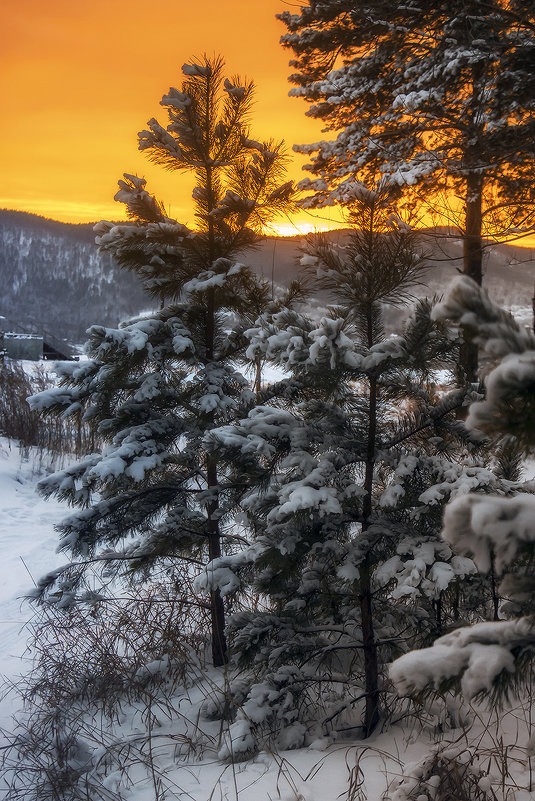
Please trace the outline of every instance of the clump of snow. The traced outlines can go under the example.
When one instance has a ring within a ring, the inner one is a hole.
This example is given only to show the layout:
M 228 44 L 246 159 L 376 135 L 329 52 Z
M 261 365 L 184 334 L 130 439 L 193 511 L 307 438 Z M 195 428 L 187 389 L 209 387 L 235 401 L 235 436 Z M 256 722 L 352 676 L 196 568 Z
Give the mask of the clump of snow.
M 227 77 L 224 81 L 224 91 L 228 93 L 230 97 L 238 101 L 242 101 L 246 94 L 246 88 L 241 86 L 237 86 L 231 83 L 231 82 Z
M 466 423 L 469 428 L 484 430 L 497 428 L 502 418 L 504 405 L 525 392 L 526 387 L 531 387 L 535 385 L 535 350 L 530 350 L 522 353 L 512 353 L 503 358 L 499 365 L 494 368 L 485 379 L 486 393 L 486 398 L 482 401 L 471 405 Z
M 250 721 L 242 718 L 234 722 L 229 728 L 225 735 L 224 742 L 218 753 L 218 758 L 224 762 L 226 761 L 237 762 L 249 759 L 253 756 L 257 749 L 255 739 Z
M 461 677 L 461 689 L 466 699 L 471 699 L 483 691 L 490 691 L 495 680 L 504 671 L 513 673 L 515 664 L 515 658 L 512 651 L 533 642 L 533 624 L 527 617 L 512 621 L 486 622 L 458 629 L 438 639 L 432 647 L 413 651 L 398 658 L 390 667 L 390 676 L 400 695 L 408 695 L 430 688 L 439 689 L 443 683 L 452 678 Z
M 444 517 L 443 537 L 457 552 L 471 557 L 481 572 L 488 572 L 491 566 L 492 553 L 494 554 L 495 568 L 500 573 L 515 557 L 522 545 L 535 541 L 535 496 L 524 493 L 511 497 L 490 496 L 473 493 L 455 498 L 447 507 Z
M 337 494 L 336 489 L 332 487 L 324 487 L 316 488 L 302 484 L 292 483 L 284 487 L 280 492 L 281 504 L 276 511 L 276 517 L 282 517 L 296 512 L 316 509 L 321 516 L 333 514 L 341 514 L 342 508 L 336 496 Z
M 461 791 L 461 785 L 466 791 L 467 795 L 463 794 L 463 798 L 472 797 L 470 790 L 471 785 L 475 790 L 482 789 L 491 790 L 492 781 L 477 765 L 477 749 L 468 748 L 464 742 L 454 742 L 434 746 L 416 762 L 409 762 L 405 765 L 401 776 L 394 781 L 387 797 L 388 801 L 439 801 L 445 797 L 444 792 L 450 797 L 448 776 L 452 776 L 454 786 Z M 474 798 L 480 798 L 479 793 Z
M 182 70 L 183 74 L 189 77 L 208 77 L 211 73 L 211 68 L 209 65 L 203 66 L 194 62 L 190 63 L 191 64 L 186 63 L 182 65 Z
M 191 99 L 189 95 L 180 91 L 173 87 L 171 87 L 168 93 L 162 97 L 160 104 L 164 106 L 173 106 L 173 107 L 183 111 L 191 104 Z

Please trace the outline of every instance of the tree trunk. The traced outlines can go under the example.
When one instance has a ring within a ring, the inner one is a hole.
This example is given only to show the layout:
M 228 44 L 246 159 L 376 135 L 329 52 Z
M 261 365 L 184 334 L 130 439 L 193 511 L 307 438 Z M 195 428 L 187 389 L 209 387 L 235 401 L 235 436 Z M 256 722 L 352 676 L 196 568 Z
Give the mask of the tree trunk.
M 466 193 L 465 226 L 463 261 L 463 272 L 474 280 L 480 287 L 482 283 L 482 203 L 483 177 L 478 173 L 470 173 L 467 178 Z
M 437 598 L 433 603 L 435 614 L 436 629 L 441 635 L 443 627 L 443 614 L 442 616 L 443 608 L 443 594 L 444 593 L 440 592 Z
M 465 227 L 463 245 L 463 273 L 474 280 L 481 287 L 482 281 L 482 201 L 484 176 L 475 170 L 467 173 L 466 178 L 465 213 Z M 476 142 L 468 145 L 463 160 L 469 171 L 479 159 L 477 143 L 478 135 L 482 133 L 480 120 L 482 81 L 485 68 L 481 62 L 471 66 L 471 101 L 467 109 L 471 137 Z M 463 333 L 464 342 L 460 350 L 460 364 L 468 381 L 473 382 L 477 381 L 478 358 L 478 350 L 471 333 L 464 328 Z M 466 32 L 468 46 L 472 40 L 471 23 L 467 20 L 468 26 Z
M 463 273 L 474 280 L 480 287 L 482 283 L 482 201 L 483 177 L 478 173 L 469 173 L 466 184 L 465 217 L 465 230 L 463 244 Z M 463 329 L 463 343 L 460 350 L 460 363 L 468 381 L 473 382 L 477 381 L 478 355 L 478 350 L 470 332 Z
M 500 598 L 498 594 L 496 583 L 495 560 L 494 553 L 491 553 L 491 567 L 490 574 L 491 584 L 491 588 L 493 611 L 493 621 L 500 621 L 499 612 L 499 608 Z
M 225 611 L 220 589 L 211 589 L 210 597 L 212 662 L 215 667 L 220 667 L 228 663 L 228 652 L 225 631 Z M 207 505 L 207 531 L 208 535 L 209 563 L 221 556 L 221 542 L 218 519 L 216 515 L 219 505 L 217 494 Z M 216 308 L 216 297 L 214 288 L 209 288 L 207 295 L 206 341 L 206 358 L 208 362 L 213 360 L 215 356 Z M 217 468 L 217 463 L 212 454 L 207 454 L 206 472 L 207 476 L 207 487 L 215 490 L 219 484 Z M 212 178 L 212 167 L 206 166 L 206 185 L 209 213 L 215 208 L 215 201 Z M 213 222 L 209 216 L 208 226 L 209 244 L 209 267 L 213 262 L 216 256 Z M 206 141 L 209 142 L 210 120 L 210 109 L 207 99 L 206 116 Z
M 210 599 L 211 623 L 211 644 L 212 662 L 215 667 L 220 667 L 228 664 L 228 651 L 225 633 L 225 615 L 223 601 L 219 588 L 211 591 Z M 219 544 L 219 536 L 213 542 Z M 209 544 L 212 545 L 212 540 Z M 221 550 L 216 548 L 215 550 Z
M 228 653 L 225 632 L 225 614 L 223 600 L 219 589 L 212 589 L 210 595 L 212 660 L 215 667 L 224 666 L 228 661 Z M 219 506 L 217 495 L 207 505 L 207 523 L 209 562 L 221 556 L 221 543 L 218 519 L 216 513 Z M 206 357 L 208 361 L 213 360 L 215 353 L 215 290 L 209 289 L 207 300 L 208 305 L 207 314 L 206 337 Z M 219 484 L 216 459 L 209 453 L 207 459 L 207 487 L 216 490 Z
M 372 572 L 370 552 L 359 566 L 359 582 L 360 588 L 359 597 L 363 643 L 366 699 L 365 705 L 364 732 L 365 737 L 370 736 L 379 722 L 378 655 L 375 639 L 372 594 Z M 369 392 L 369 420 L 367 450 L 365 470 L 364 488 L 366 492 L 363 505 L 363 516 L 362 535 L 364 536 L 367 529 L 372 510 L 372 498 L 375 461 L 375 445 L 377 421 L 377 381 L 371 377 Z M 371 329 L 369 338 L 371 342 Z
M 255 359 L 255 369 L 254 390 L 258 401 L 261 392 L 262 386 L 262 358 L 260 354 L 258 354 Z
M 372 597 L 371 586 L 371 570 L 369 556 L 359 565 L 360 583 L 360 604 L 364 659 L 365 683 L 365 690 L 366 698 L 365 702 L 364 737 L 370 736 L 379 722 L 378 658 L 374 632 Z
M 213 666 L 218 667 L 228 664 L 228 652 L 225 631 L 225 615 L 223 601 L 219 588 L 211 590 L 210 597 L 211 625 L 211 645 Z M 218 520 L 214 517 L 218 507 L 218 501 L 215 499 L 207 504 L 207 513 L 208 519 L 207 523 L 209 554 L 209 562 L 221 556 L 221 545 Z M 211 455 L 208 455 L 207 474 L 208 487 L 218 487 L 217 466 Z

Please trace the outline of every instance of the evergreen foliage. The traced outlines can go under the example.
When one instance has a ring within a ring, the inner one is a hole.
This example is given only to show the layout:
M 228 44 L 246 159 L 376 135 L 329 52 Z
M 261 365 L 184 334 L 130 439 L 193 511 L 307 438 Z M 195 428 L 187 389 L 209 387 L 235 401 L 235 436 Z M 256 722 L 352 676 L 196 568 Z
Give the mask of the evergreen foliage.
M 337 138 L 295 148 L 313 157 L 308 167 L 314 177 L 302 181 L 300 186 L 313 192 L 305 204 L 314 208 L 345 201 L 355 179 L 375 180 L 378 174 L 388 176 L 399 192 L 415 202 L 422 201 L 460 229 L 464 243 L 464 272 L 481 284 L 483 237 L 514 238 L 532 230 L 535 224 L 534 168 L 535 96 L 535 18 L 533 4 L 498 0 L 458 0 L 428 4 L 413 0 L 400 4 L 383 1 L 312 0 L 296 14 L 286 11 L 279 15 L 289 31 L 282 39 L 283 45 L 295 52 L 292 94 L 303 98 L 311 104 L 308 115 L 322 120 Z M 474 381 L 478 352 L 468 343 L 462 355 L 464 369 Z
M 476 492 L 457 498 L 448 505 L 444 518 L 443 539 L 458 552 L 472 559 L 483 574 L 495 573 L 500 579 L 499 593 L 504 600 L 499 606 L 499 619 L 460 628 L 437 640 L 433 647 L 405 655 L 392 665 L 391 674 L 400 692 L 417 694 L 444 690 L 452 686 L 460 688 L 467 698 L 485 694 L 495 698 L 521 686 L 523 676 L 527 676 L 526 665 L 532 658 L 535 642 L 533 625 L 535 577 L 535 500 L 533 482 L 523 484 L 506 482 L 500 494 L 488 496 Z M 435 315 L 469 327 L 490 361 L 486 378 L 486 397 L 470 406 L 467 425 L 476 436 L 488 435 L 502 443 L 498 455 L 514 465 L 514 455 L 532 453 L 535 446 L 534 410 L 535 338 L 532 333 L 521 329 L 510 315 L 491 302 L 487 295 L 471 279 L 461 278 L 453 285 L 445 301 L 437 308 Z
M 212 431 L 213 446 L 233 461 L 237 471 L 266 477 L 241 500 L 253 530 L 251 546 L 238 554 L 215 561 L 206 572 L 205 584 L 229 594 L 249 585 L 266 606 L 236 614 L 229 620 L 235 655 L 251 672 L 247 691 L 240 681 L 236 695 L 246 699 L 235 725 L 237 733 L 270 730 L 301 743 L 311 720 L 327 731 L 355 725 L 354 709 L 360 715 L 364 736 L 370 735 L 380 719 L 381 678 L 387 661 L 416 642 L 426 641 L 459 613 L 458 580 L 476 571 L 472 561 L 458 556 L 439 539 L 442 506 L 452 495 L 497 483 L 454 413 L 465 400 L 464 390 L 436 393 L 437 369 L 456 362 L 457 342 L 444 324 L 430 320 L 430 302 L 419 303 L 401 335 L 386 337 L 381 325 L 382 303 L 401 303 L 422 275 L 422 258 L 414 248 L 414 233 L 395 215 L 389 191 L 370 191 L 361 186 L 354 194 L 352 220 L 356 227 L 346 244 L 339 248 L 312 244 L 303 259 L 318 285 L 331 290 L 339 303 L 317 324 L 293 310 L 263 316 L 248 333 L 250 358 L 260 353 L 291 375 L 265 392 L 263 402 L 238 423 Z
M 423 693 L 460 685 L 468 696 L 511 687 L 533 651 L 534 487 L 520 484 L 521 458 L 534 447 L 535 336 L 521 329 L 479 289 L 482 224 L 530 227 L 531 206 L 523 213 L 517 198 L 532 170 L 530 145 L 512 155 L 532 125 L 529 91 L 514 110 L 509 83 L 528 77 L 533 29 L 529 8 L 497 2 L 478 17 L 479 2 L 439 4 L 423 12 L 410 0 L 402 7 L 311 1 L 298 15 L 281 14 L 290 31 L 284 42 L 298 53 L 298 93 L 315 103 L 311 111 L 340 133 L 336 142 L 314 144 L 310 205 L 343 202 L 352 230 L 337 246 L 318 235 L 309 239 L 301 260 L 310 287 L 328 294 L 333 304 L 319 321 L 294 308 L 303 291 L 296 285 L 280 303 L 238 258 L 256 243 L 270 219 L 291 207 L 293 186 L 283 180 L 285 158 L 281 142 L 252 140 L 248 126 L 253 84 L 223 77 L 223 61 L 207 57 L 183 66 L 185 81 L 162 98 L 170 121 L 165 128 L 153 118 L 139 135 L 139 146 L 158 166 L 195 175 L 193 228 L 170 218 L 139 176 L 124 174 L 115 200 L 126 204 L 129 222 L 96 225 L 99 248 L 137 276 L 161 308 L 115 327 L 92 326 L 86 348 L 88 361 L 58 364 L 60 387 L 33 395 L 31 410 L 84 424 L 105 443 L 101 451 L 41 480 L 40 493 L 70 502 L 76 510 L 58 526 L 61 546 L 74 560 L 40 580 L 34 594 L 66 629 L 53 647 L 45 645 L 58 629 L 43 630 L 40 672 L 45 709 L 34 716 L 32 743 L 54 724 L 45 746 L 47 767 L 56 761 L 55 729 L 73 738 L 67 750 L 76 753 L 78 716 L 85 702 L 107 704 L 112 715 L 123 697 L 136 700 L 149 688 L 187 679 L 189 647 L 199 650 L 209 627 L 212 662 L 218 668 L 233 658 L 238 673 L 204 703 L 204 717 L 230 722 L 218 756 L 233 761 L 253 755 L 265 735 L 281 749 L 301 746 L 314 737 L 358 728 L 368 738 L 386 713 L 387 671 L 401 692 Z M 399 334 L 387 336 L 383 322 L 385 306 L 406 306 L 425 279 L 425 257 L 398 204 L 401 195 L 455 190 L 465 199 L 466 273 L 444 301 L 417 301 Z M 451 320 L 486 352 L 490 365 L 484 398 L 469 385 L 448 392 L 462 346 Z M 452 788 L 479 786 L 475 771 L 461 776 L 435 753 L 418 774 L 419 790 L 438 772 Z M 132 582 L 126 604 L 109 596 L 118 575 Z M 45 673 L 68 648 L 77 659 L 48 681 Z M 284 377 L 263 388 L 262 369 L 269 361 Z M 87 638 L 78 636 L 89 612 L 95 624 Z M 400 799 L 418 786 L 402 779 Z M 254 376 L 253 388 L 240 369 L 246 366 Z M 359 181 L 362 174 L 373 178 L 373 190 Z M 64 686 L 63 676 L 75 677 L 74 689 Z M 472 402 L 465 424 L 458 412 Z M 490 164 L 498 139 L 503 148 Z
M 103 578 L 87 580 L 87 564 L 104 564 L 106 577 L 125 567 L 137 576 L 168 568 L 178 591 L 191 585 L 191 574 L 241 541 L 232 524 L 232 511 L 244 486 L 227 482 L 216 457 L 203 446 L 207 432 L 247 412 L 255 397 L 238 368 L 246 342 L 242 331 L 269 300 L 269 292 L 236 257 L 255 244 L 268 220 L 291 206 L 292 184 L 282 182 L 285 159 L 281 143 L 251 140 L 248 123 L 254 88 L 252 83 L 223 77 L 223 60 L 205 57 L 183 67 L 185 77 L 180 91 L 172 87 L 162 100 L 170 121 L 166 129 L 153 118 L 139 135 L 139 146 L 156 163 L 168 169 L 193 173 L 197 181 L 193 194 L 196 225 L 194 231 L 167 216 L 163 206 L 145 188 L 145 179 L 126 174 L 114 199 L 125 204 L 131 221 L 125 224 L 102 222 L 95 227 L 101 250 L 111 253 L 119 265 L 137 274 L 148 292 L 162 301 L 160 311 L 124 323 L 117 329 L 92 326 L 86 348 L 89 361 L 59 365 L 60 389 L 35 395 L 31 407 L 52 415 L 79 416 L 93 425 L 106 444 L 103 450 L 40 482 L 40 493 L 67 500 L 80 509 L 60 525 L 60 548 L 82 559 L 42 579 L 36 595 L 63 607 L 81 599 L 93 601 L 105 594 Z M 215 588 L 207 600 L 190 599 L 194 607 L 207 605 L 211 618 L 212 655 L 215 666 L 227 662 L 223 600 Z

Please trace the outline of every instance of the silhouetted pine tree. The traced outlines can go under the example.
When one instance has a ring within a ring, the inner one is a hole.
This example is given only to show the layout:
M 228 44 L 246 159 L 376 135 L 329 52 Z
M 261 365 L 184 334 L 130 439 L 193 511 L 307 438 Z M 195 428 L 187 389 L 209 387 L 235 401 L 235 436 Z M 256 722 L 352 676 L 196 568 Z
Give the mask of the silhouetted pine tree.
M 308 115 L 322 120 L 336 138 L 295 148 L 311 155 L 311 178 L 300 184 L 313 192 L 306 205 L 318 207 L 344 200 L 355 177 L 387 175 L 402 194 L 413 199 L 425 197 L 428 208 L 437 210 L 447 224 L 457 224 L 464 241 L 464 273 L 481 285 L 483 237 L 513 238 L 534 229 L 535 221 L 535 67 L 535 16 L 533 4 L 500 0 L 451 0 L 423 4 L 417 0 L 400 4 L 385 1 L 312 0 L 296 14 L 287 10 L 278 16 L 289 28 L 281 43 L 295 53 L 292 93 L 311 103 Z M 461 355 L 465 372 L 474 381 L 477 365 L 477 350 L 468 342 Z

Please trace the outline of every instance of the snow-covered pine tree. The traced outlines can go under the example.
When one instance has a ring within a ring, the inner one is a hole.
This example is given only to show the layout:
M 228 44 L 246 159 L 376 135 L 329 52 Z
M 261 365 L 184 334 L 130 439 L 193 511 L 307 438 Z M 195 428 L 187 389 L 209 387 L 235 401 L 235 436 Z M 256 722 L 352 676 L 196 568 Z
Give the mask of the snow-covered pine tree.
M 126 204 L 130 222 L 121 225 L 102 221 L 95 228 L 100 249 L 111 253 L 121 266 L 138 274 L 148 292 L 160 301 L 160 310 L 110 329 L 92 326 L 86 350 L 89 361 L 59 365 L 60 388 L 32 397 L 31 407 L 53 415 L 77 415 L 92 423 L 107 444 L 101 452 L 41 481 L 38 488 L 44 496 L 55 495 L 81 508 L 59 526 L 60 548 L 80 559 L 41 580 L 37 593 L 41 599 L 65 605 L 80 597 L 87 566 L 134 570 L 173 569 L 178 595 L 187 591 L 194 573 L 240 541 L 229 516 L 243 487 L 228 485 L 216 456 L 203 446 L 206 433 L 244 413 L 255 398 L 237 367 L 244 350 L 243 330 L 269 297 L 268 291 L 236 257 L 254 244 L 268 221 L 291 206 L 292 183 L 282 183 L 285 159 L 281 143 L 256 141 L 250 138 L 248 120 L 254 89 L 252 82 L 224 79 L 222 59 L 204 57 L 183 67 L 185 77 L 180 90 L 172 87 L 162 100 L 170 121 L 165 129 L 153 118 L 139 135 L 139 146 L 152 161 L 170 170 L 193 173 L 198 183 L 193 191 L 195 226 L 191 229 L 167 216 L 163 206 L 145 188 L 145 179 L 126 174 L 114 199 Z M 215 588 L 203 605 L 210 613 L 213 664 L 222 666 L 227 660 L 224 608 L 220 592 Z M 88 597 L 98 598 L 102 581 Z
M 427 209 L 437 210 L 442 224 L 457 225 L 464 242 L 464 272 L 481 285 L 484 238 L 516 238 L 535 227 L 535 10 L 532 3 L 503 0 L 441 0 L 437 3 L 339 0 L 312 0 L 296 14 L 286 11 L 278 16 L 289 28 L 281 43 L 295 53 L 292 93 L 312 103 L 307 115 L 323 120 L 336 139 L 295 147 L 313 157 L 308 167 L 314 178 L 304 180 L 301 186 L 312 191 L 306 205 L 317 208 L 342 200 L 356 175 L 365 181 L 378 172 L 389 176 L 405 196 L 425 202 Z M 477 349 L 468 343 L 461 354 L 465 371 L 473 381 L 477 368 Z
M 446 595 L 458 578 L 476 570 L 470 560 L 457 557 L 439 539 L 442 504 L 453 494 L 493 482 L 492 473 L 468 453 L 462 424 L 455 419 L 455 411 L 465 398 L 463 390 L 438 395 L 434 384 L 437 368 L 456 362 L 456 342 L 443 325 L 430 321 L 430 303 L 420 303 L 400 336 L 386 336 L 382 320 L 383 304 L 401 304 L 410 297 L 410 287 L 422 278 L 422 257 L 414 250 L 414 234 L 395 214 L 389 193 L 353 185 L 352 222 L 355 227 L 346 243 L 337 247 L 315 242 L 303 261 L 316 274 L 315 285 L 329 292 L 339 303 L 319 323 L 288 310 L 263 319 L 249 332 L 251 360 L 261 353 L 291 375 L 264 394 L 264 403 L 237 424 L 212 432 L 213 443 L 243 471 L 265 475 L 264 486 L 255 487 L 242 501 L 253 528 L 253 545 L 236 556 L 217 560 L 205 580 L 228 591 L 250 581 L 255 594 L 268 601 L 266 608 L 236 614 L 230 621 L 233 645 L 241 661 L 253 671 L 249 686 L 236 688 L 243 710 L 236 724 L 241 737 L 245 725 L 280 733 L 279 746 L 299 745 L 312 721 L 325 728 L 354 724 L 353 708 L 361 715 L 364 734 L 369 736 L 379 721 L 380 680 L 384 665 L 418 636 L 423 637 L 454 614 L 455 599 Z
M 481 572 L 487 574 L 493 569 L 501 577 L 500 592 L 504 600 L 499 607 L 500 619 L 459 628 L 438 639 L 433 646 L 404 655 L 391 666 L 391 675 L 400 693 L 418 695 L 457 687 L 469 699 L 482 694 L 494 698 L 495 694 L 521 686 L 525 677 L 531 674 L 526 665 L 532 661 L 535 645 L 535 488 L 532 480 L 523 484 L 512 484 L 499 494 L 488 495 L 474 492 L 455 499 L 446 507 L 442 537 L 457 553 L 471 558 Z M 470 327 L 490 362 L 485 379 L 486 397 L 470 406 L 466 424 L 478 436 L 486 436 L 495 441 L 513 442 L 526 455 L 535 451 L 535 335 L 519 326 L 511 316 L 493 303 L 484 291 L 471 280 L 463 277 L 456 280 L 442 304 L 435 310 L 435 315 Z

